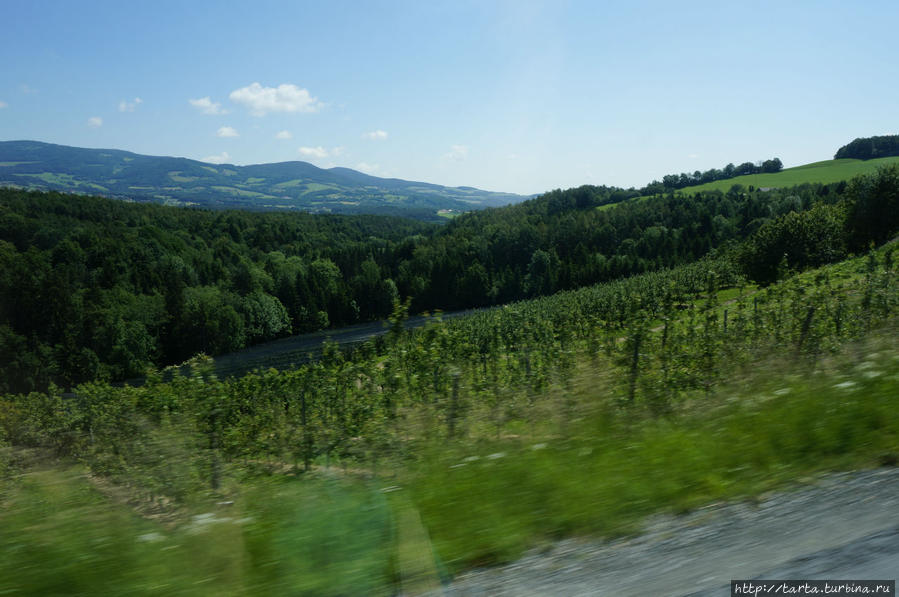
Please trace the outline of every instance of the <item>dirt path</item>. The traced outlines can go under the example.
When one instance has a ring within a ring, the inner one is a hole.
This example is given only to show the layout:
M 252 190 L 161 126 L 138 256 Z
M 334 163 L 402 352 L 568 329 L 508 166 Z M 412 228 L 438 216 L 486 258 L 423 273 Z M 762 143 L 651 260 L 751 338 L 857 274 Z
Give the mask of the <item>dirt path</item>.
M 788 491 L 770 494 L 755 502 L 714 505 L 683 516 L 662 516 L 652 519 L 639 537 L 606 542 L 573 539 L 562 541 L 546 553 L 530 553 L 517 562 L 499 568 L 475 570 L 461 575 L 441 591 L 445 596 L 579 596 L 595 595 L 652 597 L 657 596 L 728 596 L 730 579 L 896 579 L 899 569 L 899 469 L 893 468 L 852 473 L 831 474 Z

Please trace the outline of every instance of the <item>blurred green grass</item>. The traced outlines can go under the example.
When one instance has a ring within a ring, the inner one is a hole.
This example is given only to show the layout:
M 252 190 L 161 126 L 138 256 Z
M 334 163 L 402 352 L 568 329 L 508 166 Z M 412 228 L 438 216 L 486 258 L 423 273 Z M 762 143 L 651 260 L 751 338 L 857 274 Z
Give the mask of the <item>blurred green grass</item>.
M 899 355 L 894 328 L 887 328 L 876 337 L 852 346 L 808 373 L 799 362 L 785 364 L 773 356 L 711 397 L 699 396 L 668 416 L 656 417 L 619 409 L 604 394 L 602 372 L 588 373 L 569 390 L 591 408 L 572 423 L 566 436 L 549 434 L 542 440 L 526 434 L 423 444 L 414 462 L 390 480 L 323 470 L 298 478 L 291 475 L 250 476 L 235 486 L 223 506 L 221 494 L 197 494 L 178 519 L 162 521 L 136 515 L 136 510 L 99 492 L 81 466 L 30 467 L 23 474 L 10 464 L 0 492 L 0 594 L 271 595 L 385 595 L 436 588 L 438 578 L 468 567 L 512 561 L 526 549 L 572 535 L 615 536 L 637 532 L 644 517 L 657 512 L 680 512 L 715 501 L 752 496 L 818 472 L 894 463 L 899 450 Z
M 82 468 L 73 467 L 34 471 L 4 482 L 0 521 L 0 594 L 45 595 L 248 595 L 385 595 L 391 593 L 393 566 L 393 519 L 386 500 L 374 485 L 355 481 L 323 478 L 302 482 L 288 478 L 260 479 L 242 489 L 241 496 L 226 506 L 212 502 L 194 505 L 194 513 L 173 527 L 139 517 L 129 507 L 111 502 L 93 487 Z
M 581 421 L 570 437 L 530 444 L 501 441 L 473 446 L 462 445 L 435 447 L 410 483 L 410 490 L 442 560 L 453 570 L 514 560 L 525 549 L 571 534 L 616 536 L 638 531 L 640 520 L 650 513 L 683 511 L 718 500 L 755 495 L 816 472 L 871 466 L 893 462 L 899 452 L 899 355 L 894 346 L 878 349 L 867 345 L 861 357 L 846 356 L 815 376 L 788 375 L 776 365 L 758 368 L 754 377 L 670 417 L 637 419 L 612 408 Z

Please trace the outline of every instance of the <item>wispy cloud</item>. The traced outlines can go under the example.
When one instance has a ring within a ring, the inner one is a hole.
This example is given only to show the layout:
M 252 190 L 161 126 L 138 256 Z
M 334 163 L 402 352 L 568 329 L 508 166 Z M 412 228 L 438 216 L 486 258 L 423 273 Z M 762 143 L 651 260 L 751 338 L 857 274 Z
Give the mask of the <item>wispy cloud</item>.
M 217 136 L 223 138 L 232 138 L 239 137 L 239 133 L 233 128 L 229 126 L 221 126 L 217 132 Z
M 188 101 L 190 105 L 200 110 L 202 113 L 210 115 L 217 115 L 228 114 L 227 110 L 222 109 L 220 102 L 213 102 L 209 96 L 196 99 L 189 99 Z
M 230 158 L 229 154 L 224 151 L 219 155 L 214 155 L 205 157 L 201 159 L 201 161 L 214 164 L 220 164 L 227 163 Z
M 388 138 L 388 134 L 386 131 L 378 129 L 380 130 L 371 131 L 364 134 L 363 137 L 372 140 L 383 140 Z
M 467 158 L 469 150 L 467 146 L 463 145 L 452 145 L 449 152 L 442 156 L 446 159 L 456 161 L 463 161 Z
M 8 107 L 8 105 L 6 102 L 2 101 L 0 101 L 0 109 L 2 109 Z
M 38 90 L 24 83 L 20 85 L 20 89 L 22 93 L 27 95 L 31 94 L 35 94 L 38 93 Z
M 328 157 L 330 154 L 328 150 L 321 146 L 315 147 L 301 147 L 297 150 L 300 154 L 306 157 L 322 159 Z
M 103 124 L 103 119 L 98 116 L 88 118 L 87 125 L 92 128 L 100 128 Z
M 375 172 L 381 167 L 377 164 L 369 164 L 365 162 L 361 162 L 356 165 L 356 169 L 363 172 L 370 174 Z
M 230 92 L 229 98 L 234 102 L 248 107 L 252 115 L 261 117 L 270 112 L 285 112 L 290 113 L 301 112 L 306 113 L 317 112 L 323 105 L 305 89 L 292 84 L 282 84 L 277 87 L 264 87 L 257 82 L 250 85 Z
M 275 138 L 285 140 L 290 139 L 294 136 L 290 132 L 286 130 L 282 130 L 275 135 Z
M 118 108 L 119 112 L 134 112 L 138 105 L 143 104 L 143 99 L 136 97 L 130 102 L 124 100 L 119 103 Z

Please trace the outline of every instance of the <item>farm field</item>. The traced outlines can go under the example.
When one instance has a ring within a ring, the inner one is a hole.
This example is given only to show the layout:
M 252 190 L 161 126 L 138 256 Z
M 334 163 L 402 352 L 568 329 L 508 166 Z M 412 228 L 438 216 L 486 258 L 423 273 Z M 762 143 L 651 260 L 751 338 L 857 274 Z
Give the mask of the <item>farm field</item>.
M 400 332 L 395 325 L 381 349 L 369 343 L 348 360 L 327 346 L 320 360 L 289 372 L 260 372 L 232 380 L 217 380 L 208 361 L 194 360 L 192 374 L 128 389 L 88 383 L 66 399 L 53 392 L 0 399 L 0 428 L 4 433 L 2 501 L 2 589 L 46 593 L 74 587 L 123 587 L 139 594 L 166 594 L 174 583 L 185 594 L 265 594 L 291 587 L 299 594 L 334 594 L 363 587 L 367 595 L 424 592 L 472 566 L 512 561 L 527 549 L 567 536 L 614 537 L 635 532 L 648 514 L 688 511 L 710 502 L 754 495 L 816 472 L 889 464 L 898 453 L 896 312 L 899 308 L 894 243 L 876 252 L 788 278 L 761 291 L 744 283 L 722 264 L 707 262 L 517 304 Z M 90 557 L 72 559 L 58 576 L 38 574 L 42 567 L 60 568 L 60 558 L 89 553 Z

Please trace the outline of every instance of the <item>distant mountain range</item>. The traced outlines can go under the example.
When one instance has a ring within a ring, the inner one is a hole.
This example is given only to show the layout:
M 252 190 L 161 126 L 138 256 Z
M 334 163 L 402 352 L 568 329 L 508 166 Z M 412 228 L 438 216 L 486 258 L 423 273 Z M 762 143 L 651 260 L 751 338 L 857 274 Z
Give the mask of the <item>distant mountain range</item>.
M 134 200 L 222 209 L 293 210 L 321 213 L 362 213 L 404 215 L 425 219 L 449 218 L 460 212 L 518 202 L 530 198 L 515 194 L 486 191 L 469 187 L 447 187 L 434 184 L 371 176 L 348 168 L 339 167 L 323 169 L 306 162 L 298 161 L 243 166 L 212 164 L 184 158 L 148 156 L 119 150 L 79 148 L 33 141 L 0 141 L 0 186 L 62 191 Z

